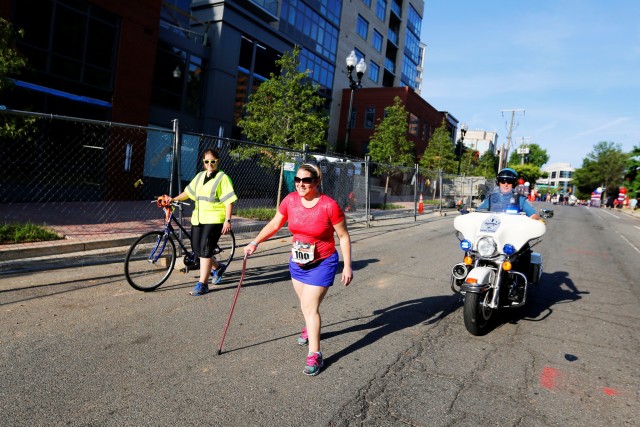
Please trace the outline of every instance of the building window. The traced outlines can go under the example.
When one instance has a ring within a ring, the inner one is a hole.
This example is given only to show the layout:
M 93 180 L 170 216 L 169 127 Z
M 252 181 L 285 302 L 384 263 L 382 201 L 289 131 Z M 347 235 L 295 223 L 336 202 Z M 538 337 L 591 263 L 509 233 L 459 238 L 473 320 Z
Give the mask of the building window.
M 375 107 L 367 107 L 365 110 L 364 124 L 364 128 L 367 129 L 373 129 L 374 125 L 375 113 Z
M 551 171 L 551 176 L 552 180 L 554 178 L 556 178 L 556 172 L 554 171 L 552 173 Z
M 368 7 L 372 6 L 371 5 L 371 0 L 362 0 L 363 3 Z
M 311 51 L 325 57 L 331 61 L 335 62 L 338 42 L 338 28 L 320 14 L 309 7 L 305 3 L 293 0 L 286 0 L 282 2 L 281 11 L 281 17 L 279 29 L 284 33 L 290 35 L 295 39 L 301 39 L 305 41 L 304 45 Z M 341 2 L 329 2 L 333 4 L 341 4 Z
M 356 32 L 365 40 L 367 40 L 368 30 L 368 25 L 369 25 L 368 21 L 363 18 L 362 16 L 358 15 L 357 21 Z
M 357 111 L 355 107 L 352 110 L 348 128 L 350 129 L 354 129 L 356 124 L 357 115 Z
M 559 177 L 562 178 L 572 178 L 573 173 L 570 171 L 560 171 L 559 173 Z
M 372 42 L 372 46 L 379 52 L 381 52 L 382 51 L 383 37 L 378 31 L 374 29 L 373 32 Z
M 204 65 L 202 59 L 183 50 L 169 45 L 165 42 L 159 41 L 156 56 L 156 63 L 154 71 L 152 98 L 152 103 L 178 111 L 183 111 L 195 116 L 199 116 L 202 103 L 203 85 L 203 73 Z
M 22 0 L 15 3 L 14 26 L 25 30 L 25 38 L 19 43 L 21 52 L 29 59 L 31 67 L 38 71 L 75 84 L 83 84 L 101 90 L 109 92 L 113 90 L 114 71 L 120 27 L 120 18 L 113 14 L 89 3 L 65 0 L 52 0 L 45 2 L 37 0 Z
M 378 82 L 380 67 L 379 65 L 372 61 L 371 61 L 369 65 L 369 79 L 376 83 L 378 83 Z
M 354 51 L 356 55 L 357 60 L 359 61 L 361 59 L 366 59 L 366 57 L 363 52 L 356 48 L 354 48 Z
M 376 15 L 380 20 L 384 22 L 385 20 L 386 10 L 387 4 L 386 0 L 377 0 L 376 7 Z
M 409 4 L 409 13 L 408 17 L 407 26 L 414 34 L 419 35 L 421 31 L 422 18 L 414 8 L 413 5 Z
M 414 114 L 410 112 L 409 123 L 409 129 L 408 127 L 409 134 L 416 136 L 418 135 L 419 125 L 419 121 L 418 117 Z

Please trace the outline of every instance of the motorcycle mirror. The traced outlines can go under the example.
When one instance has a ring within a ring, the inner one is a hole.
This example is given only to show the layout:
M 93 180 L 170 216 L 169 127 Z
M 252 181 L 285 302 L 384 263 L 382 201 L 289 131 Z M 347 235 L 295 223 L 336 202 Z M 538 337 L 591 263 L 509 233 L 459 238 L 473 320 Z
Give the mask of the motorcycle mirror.
M 456 230 L 455 235 L 457 239 L 461 242 L 463 239 L 462 240 L 460 231 Z

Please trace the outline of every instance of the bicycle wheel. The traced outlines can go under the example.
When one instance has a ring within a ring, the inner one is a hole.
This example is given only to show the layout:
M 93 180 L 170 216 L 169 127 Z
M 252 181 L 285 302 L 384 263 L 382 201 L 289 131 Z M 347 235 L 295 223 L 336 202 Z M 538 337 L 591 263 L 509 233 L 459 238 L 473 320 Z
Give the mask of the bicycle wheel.
M 124 264 L 125 276 L 129 284 L 134 288 L 140 291 L 152 291 L 166 281 L 172 272 L 176 262 L 176 249 L 175 244 L 169 236 L 165 237 L 164 233 L 159 231 L 155 231 L 144 234 L 128 249 Z
M 214 256 L 218 262 L 228 265 L 233 258 L 235 251 L 235 237 L 232 231 L 229 231 L 228 233 L 220 236 L 218 243 L 214 251 Z

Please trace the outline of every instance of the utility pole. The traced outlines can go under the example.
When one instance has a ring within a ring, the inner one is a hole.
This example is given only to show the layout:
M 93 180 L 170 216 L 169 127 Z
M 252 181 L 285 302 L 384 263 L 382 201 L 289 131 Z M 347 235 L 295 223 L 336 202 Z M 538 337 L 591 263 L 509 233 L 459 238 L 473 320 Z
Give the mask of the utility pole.
M 503 117 L 505 112 L 511 112 L 511 117 L 507 139 L 507 145 L 505 149 L 501 151 L 501 158 L 500 165 L 499 169 L 502 169 L 504 163 L 504 167 L 508 166 L 508 157 L 511 146 L 512 133 L 513 131 L 515 114 L 521 111 L 524 116 L 526 110 L 522 109 L 512 109 L 510 110 L 506 109 L 501 111 Z M 504 159 L 504 162 L 501 160 Z M 518 125 L 516 122 L 516 126 Z

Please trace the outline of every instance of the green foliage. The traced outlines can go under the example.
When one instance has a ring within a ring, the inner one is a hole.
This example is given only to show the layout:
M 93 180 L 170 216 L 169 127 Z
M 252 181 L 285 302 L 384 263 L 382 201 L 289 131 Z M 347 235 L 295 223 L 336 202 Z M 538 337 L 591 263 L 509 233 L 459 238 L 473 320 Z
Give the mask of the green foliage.
M 467 148 L 463 153 L 462 157 L 460 161 L 460 174 L 468 176 L 478 175 L 476 173 L 477 166 L 479 165 L 479 152 L 471 149 Z
M 311 150 L 323 145 L 328 121 L 328 116 L 324 108 L 325 100 L 319 95 L 317 87 L 308 77 L 309 71 L 303 72 L 298 71 L 300 47 L 296 47 L 292 52 L 285 52 L 276 63 L 280 69 L 280 75 L 271 74 L 269 79 L 263 82 L 245 105 L 246 114 L 238 124 L 249 141 L 301 151 L 306 143 Z M 285 152 L 266 147 L 244 145 L 234 149 L 232 153 L 238 155 L 241 159 L 256 158 L 262 166 L 277 168 L 290 157 Z
M 473 175 L 478 176 L 483 176 L 488 179 L 493 179 L 496 175 L 496 171 L 498 163 L 498 157 L 493 154 L 489 149 L 479 158 L 477 166 L 473 172 Z
M 235 215 L 242 218 L 263 221 L 269 221 L 275 216 L 276 210 L 275 208 L 247 208 L 243 209 L 239 209 L 233 213 Z
M 0 244 L 44 241 L 64 239 L 63 237 L 52 231 L 41 226 L 29 222 L 25 224 L 13 223 L 8 223 L 0 224 Z
M 20 30 L 16 31 L 10 23 L 0 17 L 0 92 L 9 90 L 14 86 L 12 78 L 20 74 L 20 71 L 27 65 L 27 61 L 15 48 L 15 43 L 24 36 L 24 31 Z M 23 138 L 31 134 L 35 130 L 32 125 L 36 120 L 33 118 L 21 118 L 13 116 L 2 115 L 0 118 L 0 137 L 15 139 Z
M 536 181 L 541 178 L 544 174 L 539 167 L 533 164 L 526 164 L 522 165 L 517 165 L 511 166 L 518 174 L 519 178 L 525 179 L 525 182 L 529 182 L 531 186 L 535 185 Z
M 627 195 L 628 193 L 630 199 L 640 196 L 640 146 L 634 146 L 632 151 L 629 154 L 629 160 L 627 161 L 626 170 L 625 181 L 624 185 L 626 186 L 628 190 Z
M 595 145 L 593 149 L 584 160 L 581 168 L 576 169 L 572 182 L 578 190 L 580 196 L 590 195 L 593 190 L 602 186 L 610 192 L 613 188 L 622 185 L 624 173 L 629 158 L 629 154 L 622 151 L 620 144 L 614 144 L 613 142 L 601 141 Z
M 400 166 L 408 166 L 413 164 L 414 160 L 413 152 L 414 150 L 414 144 L 406 138 L 408 130 L 408 114 L 400 98 L 396 97 L 394 100 L 394 105 L 385 108 L 385 118 L 377 124 L 369 145 L 369 154 L 372 160 L 381 164 L 378 168 L 383 170 L 379 172 L 388 173 Z
M 436 171 L 441 169 L 446 173 L 457 173 L 457 162 L 455 158 L 454 148 L 449 130 L 447 128 L 443 118 L 440 128 L 438 127 L 430 139 L 427 147 L 420 161 L 420 166 L 427 169 Z
M 529 149 L 529 153 L 525 155 L 525 164 L 531 164 L 536 166 L 540 168 L 546 163 L 548 162 L 550 157 L 545 149 L 542 149 L 539 145 L 535 144 L 528 144 L 527 147 Z M 509 160 L 509 165 L 520 165 L 522 162 L 522 156 L 515 149 L 511 154 Z
M 20 75 L 20 70 L 27 65 L 27 61 L 15 48 L 15 42 L 24 36 L 24 31 L 20 30 L 16 31 L 10 23 L 4 19 L 0 17 L 0 91 L 12 86 L 11 76 Z

